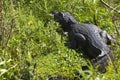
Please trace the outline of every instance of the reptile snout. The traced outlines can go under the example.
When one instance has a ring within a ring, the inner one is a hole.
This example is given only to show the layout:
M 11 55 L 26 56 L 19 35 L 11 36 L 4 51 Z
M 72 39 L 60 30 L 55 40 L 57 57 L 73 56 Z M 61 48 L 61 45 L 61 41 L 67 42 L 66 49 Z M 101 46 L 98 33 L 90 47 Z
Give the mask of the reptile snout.
M 58 13 L 55 11 L 50 12 L 54 15 L 56 15 Z
M 54 20 L 58 22 L 61 22 L 63 20 L 62 15 L 62 13 L 60 12 L 53 11 L 51 12 L 54 17 Z

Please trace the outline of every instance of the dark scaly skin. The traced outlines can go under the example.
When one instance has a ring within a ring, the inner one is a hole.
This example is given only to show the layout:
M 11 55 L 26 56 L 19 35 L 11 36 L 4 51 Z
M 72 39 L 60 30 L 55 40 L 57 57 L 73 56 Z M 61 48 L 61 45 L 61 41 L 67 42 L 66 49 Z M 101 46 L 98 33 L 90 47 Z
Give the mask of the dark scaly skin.
M 68 32 L 69 38 L 71 40 L 71 44 L 70 48 L 75 49 L 79 48 L 80 46 L 82 49 L 84 54 L 87 55 L 88 59 L 89 57 L 91 61 L 93 65 L 94 66 L 96 66 L 100 64 L 102 65 L 99 67 L 99 71 L 101 72 L 105 72 L 105 68 L 108 64 L 108 62 L 110 61 L 109 58 L 110 57 L 112 61 L 114 57 L 110 49 L 107 45 L 107 44 L 111 44 L 111 43 L 113 40 L 111 36 L 106 32 L 102 30 L 96 26 L 92 24 L 79 24 L 71 14 L 67 12 L 57 12 L 53 11 L 52 13 L 54 16 L 55 21 L 59 22 L 61 25 L 62 29 L 66 32 Z
M 92 28 L 97 27 L 91 24 L 74 24 L 72 25 L 71 26 L 71 30 L 67 33 L 70 35 L 71 35 L 72 39 L 74 39 L 76 43 L 75 47 L 78 45 L 82 46 L 80 44 L 81 44 L 81 40 L 76 38 L 76 34 L 81 35 L 83 35 L 84 36 L 86 40 L 84 40 L 85 45 L 83 45 L 82 47 L 87 49 L 86 52 L 87 50 L 87 54 L 91 56 L 90 58 L 100 57 L 105 55 L 106 54 L 110 52 L 110 50 L 108 46 L 107 47 L 106 42 L 105 44 L 97 31 L 94 31 L 96 30 Z

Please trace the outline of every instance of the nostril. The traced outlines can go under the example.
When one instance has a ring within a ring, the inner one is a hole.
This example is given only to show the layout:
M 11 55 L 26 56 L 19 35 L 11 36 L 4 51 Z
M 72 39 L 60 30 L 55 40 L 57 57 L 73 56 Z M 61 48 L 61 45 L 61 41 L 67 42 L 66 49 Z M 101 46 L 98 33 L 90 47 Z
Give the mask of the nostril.
M 50 12 L 54 15 L 58 13 L 55 11 Z

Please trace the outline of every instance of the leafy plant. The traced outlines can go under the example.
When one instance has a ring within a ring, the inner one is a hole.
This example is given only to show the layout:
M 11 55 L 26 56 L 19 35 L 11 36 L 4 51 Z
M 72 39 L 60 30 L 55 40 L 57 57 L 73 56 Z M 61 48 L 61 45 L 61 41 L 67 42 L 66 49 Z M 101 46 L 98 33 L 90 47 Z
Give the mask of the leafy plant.
M 114 80 L 118 80 L 120 79 L 119 64 L 120 60 L 119 59 L 120 45 L 119 43 L 120 39 L 118 38 L 117 37 L 117 33 L 114 26 L 115 26 L 112 20 L 112 16 L 117 16 L 117 18 L 116 22 L 118 23 L 120 19 L 118 14 L 114 12 L 112 12 L 107 8 L 104 7 L 102 3 L 98 0 L 49 0 L 51 1 L 45 0 L 2 0 L 2 13 L 3 17 L 2 22 L 2 26 L 3 30 L 1 43 L 0 48 L 0 79 L 3 80 L 3 79 L 10 80 L 17 80 L 21 79 L 26 80 L 44 80 L 50 78 L 48 77 L 62 76 L 66 77 L 66 78 L 71 80 L 75 79 L 75 77 L 79 78 L 79 75 L 75 75 L 76 72 L 80 72 L 83 76 L 83 80 L 87 80 L 85 79 L 92 80 Z M 61 30 L 60 26 L 58 23 L 54 22 L 53 17 L 51 14 L 52 9 L 53 10 L 60 11 L 68 11 L 75 16 L 76 19 L 81 23 L 92 23 L 97 25 L 101 28 L 108 31 L 110 34 L 116 38 L 116 41 L 111 47 L 116 58 L 114 63 L 118 71 L 117 73 L 115 72 L 113 64 L 110 64 L 107 69 L 108 70 L 105 74 L 101 74 L 90 66 L 90 71 L 82 71 L 82 66 L 86 66 L 89 61 L 82 57 L 82 52 L 78 53 L 73 50 L 68 49 L 65 45 L 64 45 L 67 40 L 67 36 L 66 35 L 62 35 L 56 30 Z M 112 0 L 110 1 L 113 2 L 119 5 L 119 0 L 115 0 L 115 2 Z M 111 3 L 111 5 L 113 5 L 114 6 L 115 5 Z M 90 74 L 86 74 L 86 73 L 86 72 Z

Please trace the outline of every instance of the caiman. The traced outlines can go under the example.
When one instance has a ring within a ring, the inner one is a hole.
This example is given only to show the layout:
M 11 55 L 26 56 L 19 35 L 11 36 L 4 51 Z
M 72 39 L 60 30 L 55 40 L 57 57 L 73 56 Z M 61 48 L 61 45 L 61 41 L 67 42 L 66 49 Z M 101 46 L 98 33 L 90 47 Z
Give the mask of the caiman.
M 71 42 L 71 45 L 69 47 L 73 49 L 78 49 L 80 46 L 83 52 L 83 55 L 85 55 L 89 58 L 91 62 L 94 67 L 99 66 L 98 69 L 98 71 L 103 72 L 103 73 L 106 72 L 106 66 L 107 66 L 109 62 L 114 60 L 114 56 L 108 45 L 110 45 L 114 40 L 106 31 L 101 29 L 97 26 L 93 24 L 88 24 L 78 23 L 74 17 L 75 16 L 73 16 L 68 12 L 64 12 L 66 11 L 60 12 L 52 11 L 52 13 L 54 16 L 54 20 L 57 22 L 59 22 L 64 32 L 68 32 L 68 35 Z

